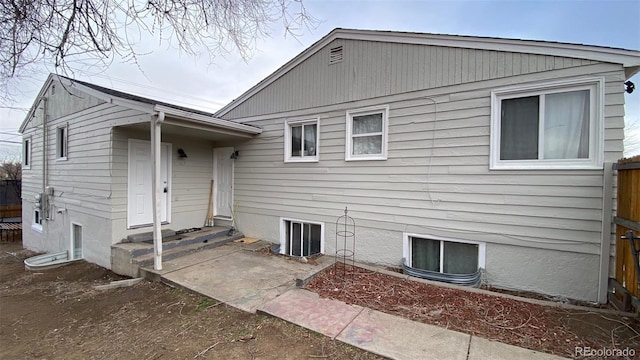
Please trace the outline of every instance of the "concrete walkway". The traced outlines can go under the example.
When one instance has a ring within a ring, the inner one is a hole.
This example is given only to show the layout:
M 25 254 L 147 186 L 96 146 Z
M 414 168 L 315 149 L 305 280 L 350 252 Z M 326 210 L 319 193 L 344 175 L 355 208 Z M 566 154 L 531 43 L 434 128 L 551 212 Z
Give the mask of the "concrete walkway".
M 157 272 L 148 268 L 144 270 L 160 276 L 163 281 L 224 302 L 239 309 L 253 313 L 257 311 L 274 316 L 362 349 L 393 359 L 523 359 L 540 360 L 563 359 L 556 356 L 517 347 L 442 328 L 413 321 L 355 305 L 349 305 L 340 301 L 321 298 L 315 293 L 295 288 L 295 280 L 307 278 L 333 263 L 330 257 L 321 257 L 317 263 L 305 263 L 274 256 L 268 256 L 253 252 L 266 244 L 260 242 L 246 245 L 235 242 L 164 262 L 162 271 Z
M 280 318 L 362 349 L 393 359 L 457 359 L 464 360 L 499 359 L 512 360 L 522 359 L 541 360 L 562 359 L 561 357 L 504 344 L 436 326 L 420 323 L 355 305 L 349 305 L 340 301 L 321 298 L 315 293 L 302 289 L 292 289 L 259 307 L 258 311 Z

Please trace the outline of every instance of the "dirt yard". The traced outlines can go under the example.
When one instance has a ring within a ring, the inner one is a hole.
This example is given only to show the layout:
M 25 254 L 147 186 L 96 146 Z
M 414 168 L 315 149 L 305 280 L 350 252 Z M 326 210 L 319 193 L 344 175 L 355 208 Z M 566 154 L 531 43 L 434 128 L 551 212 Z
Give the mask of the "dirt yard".
M 0 243 L 0 359 L 249 359 L 380 359 L 376 356 L 272 317 L 248 314 L 208 299 L 157 283 L 142 282 L 132 287 L 98 291 L 93 286 L 121 279 L 118 275 L 94 265 L 81 262 L 42 272 L 26 272 L 21 261 L 31 254 L 21 249 L 20 243 Z
M 632 349 L 640 357 L 640 325 L 637 319 L 598 312 L 594 309 L 569 310 L 551 306 L 544 306 L 502 297 L 430 285 L 406 280 L 357 267 L 344 267 L 330 267 L 314 279 L 306 288 L 324 297 L 337 299 L 421 322 L 440 326 L 501 342 L 570 358 L 574 356 L 576 347 L 589 347 L 593 349 Z

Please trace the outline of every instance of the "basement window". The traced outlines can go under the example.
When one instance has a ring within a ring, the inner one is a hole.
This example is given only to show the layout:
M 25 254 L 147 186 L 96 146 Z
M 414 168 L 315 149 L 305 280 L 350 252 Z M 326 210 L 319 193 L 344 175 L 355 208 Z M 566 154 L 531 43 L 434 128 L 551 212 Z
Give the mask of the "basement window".
M 82 245 L 83 241 L 83 234 L 82 225 L 75 223 L 71 223 L 71 232 L 72 240 L 71 238 L 72 259 L 79 259 L 83 258 L 83 249 Z
M 469 285 L 478 285 L 480 280 L 480 269 L 485 267 L 485 243 L 412 234 L 404 234 L 404 262 L 405 272 L 413 276 L 439 281 Z
M 281 236 L 281 240 L 280 253 L 294 257 L 307 257 L 323 253 L 324 251 L 324 224 L 320 223 L 289 219 L 281 219 L 281 224 L 280 228 Z
M 42 213 L 40 209 L 39 208 L 35 208 L 33 214 L 33 216 L 32 229 L 38 232 L 42 232 Z

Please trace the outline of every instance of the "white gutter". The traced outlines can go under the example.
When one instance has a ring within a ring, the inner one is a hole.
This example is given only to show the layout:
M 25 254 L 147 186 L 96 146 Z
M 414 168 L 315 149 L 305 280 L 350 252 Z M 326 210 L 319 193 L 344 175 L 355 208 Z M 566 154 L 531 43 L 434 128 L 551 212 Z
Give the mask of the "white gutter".
M 154 269 L 158 271 L 162 269 L 162 244 L 161 221 L 161 199 L 163 192 L 161 181 L 161 125 L 165 119 L 165 113 L 161 111 L 156 116 L 152 116 L 150 124 L 151 138 L 151 153 L 153 158 L 152 163 L 152 193 L 153 233 L 154 255 Z
M 155 111 L 164 113 L 170 116 L 184 119 L 193 122 L 210 126 L 214 126 L 222 128 L 255 135 L 262 133 L 262 129 L 252 126 L 234 122 L 217 118 L 211 116 L 207 116 L 173 108 L 161 105 L 156 105 L 154 108 Z

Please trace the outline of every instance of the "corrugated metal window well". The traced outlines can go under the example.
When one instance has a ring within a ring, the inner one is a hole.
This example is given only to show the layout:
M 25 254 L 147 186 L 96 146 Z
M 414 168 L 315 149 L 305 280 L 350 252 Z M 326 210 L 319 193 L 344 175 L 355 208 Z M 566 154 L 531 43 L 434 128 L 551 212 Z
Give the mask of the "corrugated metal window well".
M 476 286 L 480 285 L 481 275 L 481 269 L 479 265 L 479 255 L 480 245 L 472 243 L 456 242 L 416 237 L 409 237 L 408 251 L 408 257 L 403 262 L 404 272 L 409 275 L 430 280 L 439 281 L 463 285 Z

